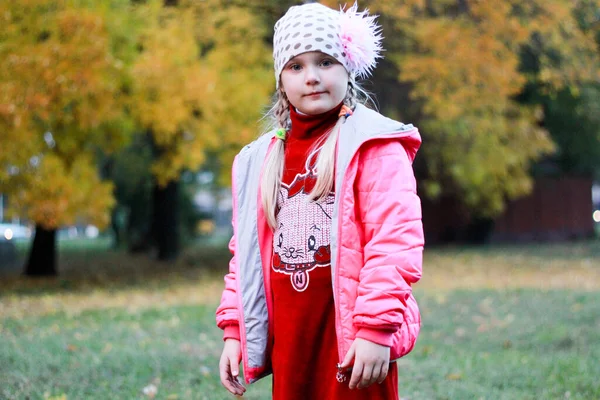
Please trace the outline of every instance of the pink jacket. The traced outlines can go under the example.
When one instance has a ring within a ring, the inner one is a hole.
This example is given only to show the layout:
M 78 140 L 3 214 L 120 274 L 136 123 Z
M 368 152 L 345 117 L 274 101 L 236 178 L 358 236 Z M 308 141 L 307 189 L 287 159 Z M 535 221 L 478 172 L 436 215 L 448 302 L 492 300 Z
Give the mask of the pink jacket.
M 417 195 L 412 163 L 421 142 L 417 128 L 388 119 L 360 104 L 342 127 L 336 157 L 335 200 L 332 220 L 331 247 L 332 287 L 336 309 L 336 326 L 339 363 L 343 360 L 353 341 L 358 337 L 391 347 L 391 361 L 401 357 L 413 350 L 420 328 L 420 314 L 411 286 L 421 278 L 423 239 L 420 201 Z M 240 338 L 245 379 L 248 384 L 270 374 L 269 355 L 272 335 L 270 284 L 272 233 L 264 217 L 258 187 L 265 157 L 275 139 L 270 133 L 247 146 L 237 156 L 233 167 L 234 234 L 229 247 L 234 256 L 231 260 L 220 305 L 216 312 L 217 325 L 224 330 L 224 337 Z

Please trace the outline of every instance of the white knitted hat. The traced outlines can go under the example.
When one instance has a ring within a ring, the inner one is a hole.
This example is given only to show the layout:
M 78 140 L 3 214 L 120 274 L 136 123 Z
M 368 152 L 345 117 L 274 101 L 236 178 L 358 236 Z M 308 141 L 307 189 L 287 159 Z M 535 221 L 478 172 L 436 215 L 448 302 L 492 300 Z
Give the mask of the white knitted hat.
M 368 76 L 376 64 L 376 60 L 380 57 L 382 36 L 380 28 L 375 22 L 376 16 L 369 16 L 368 11 L 358 12 L 356 3 L 346 11 L 336 11 L 318 3 L 311 3 L 298 6 L 292 6 L 282 18 L 278 20 L 274 27 L 273 54 L 276 81 L 279 88 L 281 72 L 286 63 L 295 56 L 310 51 L 320 51 L 333 57 L 342 64 L 351 75 L 362 77 Z

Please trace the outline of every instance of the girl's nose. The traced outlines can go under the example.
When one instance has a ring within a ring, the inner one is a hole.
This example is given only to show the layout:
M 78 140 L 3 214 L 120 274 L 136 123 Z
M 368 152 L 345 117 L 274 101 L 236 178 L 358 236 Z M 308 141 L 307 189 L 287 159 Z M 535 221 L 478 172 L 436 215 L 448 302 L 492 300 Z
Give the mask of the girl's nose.
M 309 67 L 307 69 L 306 67 L 306 72 L 305 76 L 306 84 L 310 85 L 314 85 L 320 83 L 320 80 L 318 72 L 315 68 Z

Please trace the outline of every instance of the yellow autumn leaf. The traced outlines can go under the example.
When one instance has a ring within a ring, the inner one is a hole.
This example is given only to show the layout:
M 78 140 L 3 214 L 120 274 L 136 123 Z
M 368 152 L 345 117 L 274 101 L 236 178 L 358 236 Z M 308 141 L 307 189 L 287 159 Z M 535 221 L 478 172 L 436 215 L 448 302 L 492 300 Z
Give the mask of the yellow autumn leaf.
M 462 380 L 462 377 L 463 379 L 462 373 L 451 373 L 447 375 L 446 375 L 445 379 L 455 381 Z

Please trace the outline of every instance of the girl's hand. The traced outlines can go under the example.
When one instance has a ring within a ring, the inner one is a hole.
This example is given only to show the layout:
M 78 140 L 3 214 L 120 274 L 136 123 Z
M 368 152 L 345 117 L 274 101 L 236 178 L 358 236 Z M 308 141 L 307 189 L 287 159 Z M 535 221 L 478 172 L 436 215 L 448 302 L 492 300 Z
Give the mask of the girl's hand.
M 382 383 L 388 374 L 390 355 L 390 348 L 386 346 L 380 345 L 361 338 L 356 338 L 353 343 L 344 360 L 340 367 L 344 369 L 349 368 L 352 361 L 354 358 L 354 364 L 351 377 L 349 384 L 350 389 L 358 388 L 359 389 L 366 388 L 375 382 Z
M 223 386 L 231 393 L 238 396 L 243 396 L 246 389 L 238 380 L 237 378 L 239 374 L 239 366 L 241 358 L 241 348 L 240 341 L 235 339 L 226 339 L 224 345 L 223 351 L 219 363 L 220 379 Z

